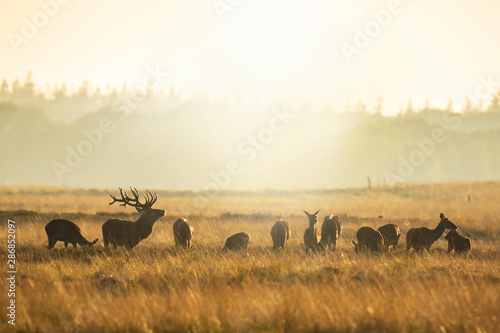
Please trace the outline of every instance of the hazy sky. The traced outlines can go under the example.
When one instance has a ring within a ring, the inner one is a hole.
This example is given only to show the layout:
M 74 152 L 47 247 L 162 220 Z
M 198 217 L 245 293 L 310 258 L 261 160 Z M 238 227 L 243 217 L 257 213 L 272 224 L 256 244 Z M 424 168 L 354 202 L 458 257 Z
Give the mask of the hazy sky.
M 27 71 L 31 69 L 34 81 L 41 85 L 58 82 L 79 83 L 87 79 L 92 83 L 104 86 L 109 82 L 120 87 L 124 81 L 137 85 L 147 75 L 145 67 L 158 67 L 169 74 L 162 87 L 176 86 L 184 95 L 200 89 L 215 98 L 237 93 L 247 97 L 272 95 L 281 98 L 311 97 L 316 103 L 331 103 L 339 110 L 348 99 L 352 105 L 361 98 L 372 108 L 380 94 L 383 98 L 386 113 L 394 113 L 411 98 L 416 106 L 422 106 L 428 96 L 432 105 L 445 106 L 450 97 L 458 101 L 474 93 L 481 77 L 492 75 L 494 80 L 500 81 L 500 44 L 498 38 L 500 27 L 500 2 L 496 0 L 470 1 L 458 0 L 340 1 L 285 0 L 219 1 L 148 1 L 126 2 L 115 0 L 66 1 L 63 5 L 56 0 L 26 1 L 0 0 L 0 74 L 10 80 L 25 77 Z M 371 35 L 364 39 L 358 32 L 367 29 Z M 342 50 L 342 45 L 354 53 L 348 58 Z M 373 13 L 379 13 L 379 24 Z M 34 31 L 32 24 L 40 25 Z

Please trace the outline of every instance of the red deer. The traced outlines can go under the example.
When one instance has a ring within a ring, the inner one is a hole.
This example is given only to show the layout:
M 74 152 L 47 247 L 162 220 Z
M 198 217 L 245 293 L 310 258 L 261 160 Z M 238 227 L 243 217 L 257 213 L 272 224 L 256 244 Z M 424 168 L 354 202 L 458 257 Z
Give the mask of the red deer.
M 471 248 L 471 243 L 470 238 L 457 234 L 459 233 L 455 230 L 451 230 L 445 237 L 446 240 L 448 240 L 448 253 L 452 251 L 453 250 L 457 253 L 467 253 Z
M 314 225 L 318 223 L 317 216 L 318 212 L 319 214 L 319 210 L 315 213 L 314 214 L 310 214 L 304 210 L 304 213 L 308 216 L 309 222 L 309 227 L 306 229 L 303 237 L 305 246 L 306 246 L 306 255 L 310 250 L 315 251 L 318 244 L 319 232 L 317 228 Z
M 388 248 L 392 245 L 394 249 L 396 248 L 399 241 L 400 235 L 400 231 L 399 227 L 395 224 L 387 224 L 378 228 L 378 230 L 382 235 L 384 239 L 385 245 Z
M 273 242 L 273 247 L 274 249 L 283 248 L 288 240 L 291 234 L 291 231 L 289 225 L 287 221 L 279 220 L 273 226 L 271 230 L 271 235 Z
M 430 248 L 433 243 L 440 238 L 446 229 L 452 230 L 456 230 L 457 226 L 453 223 L 441 213 L 440 216 L 441 220 L 438 225 L 435 229 L 430 229 L 426 227 L 414 228 L 407 231 L 406 238 L 407 248 L 408 252 L 412 247 L 418 252 L 425 249 L 430 253 Z
M 337 216 L 330 215 L 325 218 L 321 228 L 321 249 L 329 248 L 331 251 L 335 251 L 336 247 L 336 243 L 341 234 L 342 226 Z
M 224 246 L 222 250 L 224 251 L 231 250 L 235 251 L 238 250 L 247 250 L 250 242 L 250 236 L 244 232 L 240 232 L 240 233 L 235 234 L 227 238 Z
M 81 246 L 93 246 L 98 240 L 97 238 L 92 242 L 87 241 L 82 235 L 79 227 L 74 223 L 70 221 L 62 219 L 54 219 L 45 226 L 45 230 L 47 234 L 48 238 L 48 247 L 49 249 L 53 248 L 58 241 L 64 242 L 66 248 L 70 242 L 75 249 L 77 244 Z
M 359 243 L 352 241 L 355 247 L 355 252 L 357 253 L 363 251 L 365 247 L 372 252 L 382 252 L 385 248 L 384 243 L 384 239 L 381 233 L 377 230 L 370 227 L 364 226 L 359 229 L 356 236 Z
M 174 223 L 173 228 L 174 237 L 176 245 L 188 248 L 191 247 L 191 242 L 192 236 L 194 232 L 194 228 L 190 226 L 185 218 L 180 218 Z
M 154 223 L 166 214 L 165 210 L 152 209 L 153 204 L 157 201 L 157 195 L 147 192 L 144 196 L 145 202 L 141 204 L 137 189 L 131 188 L 134 198 L 131 198 L 120 188 L 121 199 L 117 199 L 114 195 L 110 195 L 113 200 L 110 205 L 116 202 L 122 202 L 121 206 L 125 207 L 128 205 L 136 208 L 137 211 L 142 214 L 136 222 L 117 219 L 110 219 L 103 224 L 102 228 L 104 243 L 106 247 L 111 243 L 115 248 L 118 246 L 123 246 L 129 251 L 138 244 L 141 240 L 145 239 L 151 234 Z

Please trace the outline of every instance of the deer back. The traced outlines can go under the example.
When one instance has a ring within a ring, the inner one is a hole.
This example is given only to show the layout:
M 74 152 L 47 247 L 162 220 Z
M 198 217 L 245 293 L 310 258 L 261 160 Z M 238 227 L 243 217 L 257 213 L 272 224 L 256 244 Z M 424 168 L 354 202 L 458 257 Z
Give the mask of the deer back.
M 79 226 L 72 222 L 68 220 L 62 219 L 54 219 L 47 224 L 45 228 L 47 234 L 49 238 L 53 238 L 59 241 L 64 241 L 70 243 L 77 243 L 81 245 L 85 245 L 89 243 L 82 235 Z
M 449 248 L 454 250 L 458 253 L 467 252 L 471 249 L 471 243 L 470 238 L 457 234 L 459 233 L 455 230 L 451 230 L 444 239 L 447 239 L 449 244 Z
M 412 228 L 408 230 L 406 237 L 407 246 L 413 247 L 413 248 L 417 249 L 421 247 L 427 247 L 431 240 L 431 231 L 429 228 L 425 227 L 421 227 L 419 228 Z
M 188 224 L 186 219 L 182 218 L 176 221 L 173 226 L 174 238 L 176 242 L 177 245 L 189 246 L 192 238 L 192 234 L 194 229 Z
M 378 228 L 378 230 L 382 235 L 384 237 L 384 241 L 386 244 L 386 246 L 395 245 L 397 245 L 400 237 L 400 232 L 399 227 L 395 224 L 387 224 Z
M 287 221 L 279 220 L 273 226 L 271 230 L 271 236 L 273 240 L 273 246 L 276 247 L 283 247 L 288 239 L 289 239 L 290 235 L 291 234 L 289 225 Z
M 372 251 L 381 251 L 384 246 L 384 240 L 382 234 L 377 230 L 370 227 L 365 226 L 360 228 L 356 234 L 359 246 L 360 247 L 365 246 Z
M 327 217 L 326 217 L 322 225 L 321 230 L 321 238 L 324 239 L 330 239 L 333 241 L 337 239 L 339 237 L 340 233 L 340 223 L 338 219 L 338 217 L 331 215 Z
M 250 236 L 244 232 L 240 232 L 229 237 L 226 240 L 223 250 L 247 250 L 250 242 Z

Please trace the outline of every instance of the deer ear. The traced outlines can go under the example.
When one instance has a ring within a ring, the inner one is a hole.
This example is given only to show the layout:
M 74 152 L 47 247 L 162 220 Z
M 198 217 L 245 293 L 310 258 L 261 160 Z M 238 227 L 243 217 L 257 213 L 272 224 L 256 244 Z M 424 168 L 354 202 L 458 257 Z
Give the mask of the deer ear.
M 315 216 L 321 211 L 319 209 L 317 212 L 312 215 L 316 215 Z
M 307 212 L 308 211 L 303 210 L 306 215 L 309 216 L 311 215 Z
M 445 218 L 445 215 L 442 213 L 440 213 L 440 218 L 443 219 Z

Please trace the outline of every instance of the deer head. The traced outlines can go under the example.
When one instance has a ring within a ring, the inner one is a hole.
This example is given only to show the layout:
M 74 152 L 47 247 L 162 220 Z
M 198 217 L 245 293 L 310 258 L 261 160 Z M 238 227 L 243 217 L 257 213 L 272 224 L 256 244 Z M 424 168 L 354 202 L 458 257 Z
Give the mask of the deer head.
M 122 188 L 119 188 L 121 199 L 116 198 L 114 195 L 110 194 L 110 197 L 114 200 L 108 205 L 112 205 L 116 202 L 121 202 L 120 206 L 126 207 L 127 205 L 130 206 L 135 207 L 138 212 L 141 213 L 146 220 L 151 220 L 155 221 L 161 217 L 165 215 L 165 210 L 152 209 L 153 204 L 157 201 L 157 197 L 156 193 L 153 194 L 149 191 L 143 196 L 145 201 L 144 203 L 140 203 L 140 197 L 137 189 L 130 187 L 133 197 L 134 198 L 129 197 L 127 193 L 122 190 Z
M 355 253 L 358 253 L 360 251 L 361 247 L 353 240 L 352 242 L 355 247 Z
M 450 221 L 443 213 L 440 213 L 440 220 L 441 218 L 440 224 L 442 224 L 445 228 L 446 229 L 453 230 L 457 230 L 458 228 L 455 224 Z
M 310 227 L 311 226 L 313 226 L 318 223 L 317 215 L 320 211 L 319 209 L 315 214 L 311 214 L 304 210 L 304 213 L 308 216 L 309 220 Z

